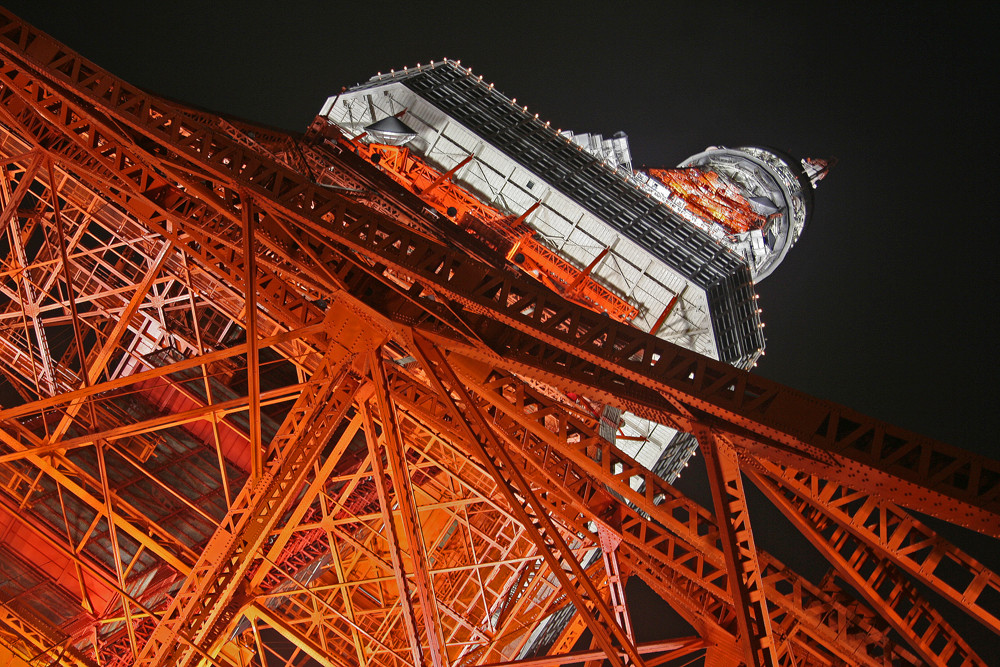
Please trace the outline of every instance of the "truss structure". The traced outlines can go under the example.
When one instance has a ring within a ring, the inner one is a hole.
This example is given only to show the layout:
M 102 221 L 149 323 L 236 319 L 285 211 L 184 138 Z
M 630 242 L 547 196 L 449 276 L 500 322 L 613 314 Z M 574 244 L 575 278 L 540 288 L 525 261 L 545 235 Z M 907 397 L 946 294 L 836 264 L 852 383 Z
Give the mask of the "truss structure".
M 150 666 L 328 665 L 543 666 L 588 662 L 650 667 L 700 652 L 711 665 L 978 665 L 984 662 L 924 594 L 928 588 L 999 633 L 998 576 L 914 517 L 912 510 L 1000 538 L 1000 464 L 919 436 L 703 357 L 588 309 L 521 275 L 462 230 L 445 226 L 414 195 L 318 131 L 296 136 L 211 115 L 151 95 L 111 75 L 5 11 L 0 11 L 0 593 L 0 661 L 11 665 Z M 567 395 L 616 406 L 698 436 L 707 459 L 715 505 L 702 508 L 601 436 L 598 420 Z M 833 566 L 824 581 L 814 584 L 754 544 L 743 481 L 756 484 Z M 694 627 L 697 637 L 636 643 L 622 582 L 638 576 Z M 593 638 L 591 650 L 574 649 L 584 630 Z

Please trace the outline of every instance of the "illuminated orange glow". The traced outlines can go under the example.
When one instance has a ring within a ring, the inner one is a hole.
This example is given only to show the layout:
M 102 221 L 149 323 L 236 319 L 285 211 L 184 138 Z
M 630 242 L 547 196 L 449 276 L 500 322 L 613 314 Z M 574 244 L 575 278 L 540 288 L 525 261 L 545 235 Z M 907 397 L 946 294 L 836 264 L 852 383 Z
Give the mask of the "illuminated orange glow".
M 923 437 L 715 360 L 654 335 L 685 294 L 676 292 L 649 333 L 604 315 L 612 301 L 590 275 L 610 251 L 601 249 L 582 270 L 557 257 L 523 222 L 539 204 L 507 217 L 449 181 L 457 170 L 433 171 L 403 150 L 327 142 L 229 120 L 158 98 L 119 79 L 0 9 L 0 230 L 0 270 L 9 280 L 0 306 L 0 423 L 0 665 L 91 667 L 238 667 L 300 664 L 306 655 L 321 665 L 551 667 L 595 661 L 615 667 L 657 667 L 692 652 L 709 665 L 985 665 L 936 606 L 938 598 L 1000 635 L 1000 576 L 923 523 L 916 511 L 996 539 L 1000 534 L 1000 463 Z M 713 506 L 706 508 L 633 457 L 606 404 L 695 435 L 703 450 Z M 759 546 L 752 533 L 745 482 L 751 481 L 834 569 L 816 585 Z M 624 583 L 637 576 L 699 634 L 697 638 L 635 643 Z M 543 656 L 536 629 L 560 633 Z M 371 165 L 374 154 L 388 175 L 409 185 L 397 188 Z M 593 648 L 573 651 L 586 630 Z M 508 261 L 538 277 L 525 280 Z M 603 558 L 579 560 L 600 546 Z M 559 632 L 563 609 L 573 616 Z

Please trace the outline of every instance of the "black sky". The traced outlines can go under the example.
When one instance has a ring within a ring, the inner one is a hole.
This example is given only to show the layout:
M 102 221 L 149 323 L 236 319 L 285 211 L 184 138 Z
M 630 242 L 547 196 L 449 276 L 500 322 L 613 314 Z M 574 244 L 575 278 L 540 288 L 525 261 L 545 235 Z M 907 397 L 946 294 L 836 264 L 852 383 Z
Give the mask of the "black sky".
M 837 9 L 836 3 L 803 2 L 781 8 L 754 8 L 740 2 L 530 4 L 525 10 L 517 3 L 136 2 L 68 3 L 51 0 L 6 1 L 8 8 L 115 74 L 160 94 L 291 130 L 304 130 L 327 96 L 378 72 L 444 57 L 458 58 L 557 127 L 577 131 L 628 132 L 637 164 L 671 166 L 709 145 L 767 144 L 802 156 L 839 157 L 839 165 L 821 185 L 811 225 L 781 267 L 758 288 L 769 344 L 758 372 L 783 383 L 967 449 L 1000 459 L 996 344 L 1000 335 L 996 254 L 1000 247 L 996 86 L 997 16 L 984 4 L 958 7 L 912 3 L 894 7 Z M 987 541 L 962 537 L 981 559 L 996 548 Z

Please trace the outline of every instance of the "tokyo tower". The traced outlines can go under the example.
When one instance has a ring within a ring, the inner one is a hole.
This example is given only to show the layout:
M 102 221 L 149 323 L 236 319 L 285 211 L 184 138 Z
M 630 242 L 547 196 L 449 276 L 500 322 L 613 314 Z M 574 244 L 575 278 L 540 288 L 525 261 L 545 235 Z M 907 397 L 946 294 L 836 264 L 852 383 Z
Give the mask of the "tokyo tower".
M 753 375 L 765 343 L 754 284 L 770 276 L 808 225 L 814 188 L 831 165 L 758 147 L 711 147 L 672 169 L 635 170 L 627 138 L 557 130 L 455 60 L 390 71 L 331 97 L 304 134 L 282 132 L 161 98 L 123 81 L 8 12 L 0 14 L 0 664 L 95 666 L 546 667 L 560 665 L 984 665 L 954 617 L 1000 634 L 1000 578 L 915 513 L 1000 538 L 1000 464 Z M 815 582 L 756 545 L 745 493 L 753 484 L 826 561 L 827 575 Z M 625 582 L 637 577 L 691 626 L 691 636 L 639 641 Z M 704 508 L 671 483 L 696 454 L 705 460 L 714 503 Z

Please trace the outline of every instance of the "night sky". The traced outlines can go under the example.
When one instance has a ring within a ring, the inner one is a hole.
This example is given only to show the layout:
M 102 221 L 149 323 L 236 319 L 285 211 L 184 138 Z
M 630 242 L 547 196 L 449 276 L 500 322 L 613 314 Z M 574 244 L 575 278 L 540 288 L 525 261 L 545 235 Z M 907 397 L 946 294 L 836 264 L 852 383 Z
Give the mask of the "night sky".
M 818 189 L 813 219 L 781 267 L 758 287 L 769 345 L 758 370 L 764 376 L 963 448 L 998 458 L 997 316 L 998 176 L 994 54 L 999 21 L 988 9 L 916 6 L 839 11 L 830 3 L 804 2 L 782 9 L 749 9 L 742 3 L 572 3 L 555 10 L 536 2 L 528 10 L 463 3 L 273 3 L 237 2 L 99 3 L 89 13 L 78 3 L 32 0 L 3 3 L 11 10 L 115 74 L 159 94 L 288 130 L 303 131 L 327 97 L 382 70 L 455 57 L 557 128 L 629 135 L 636 166 L 672 166 L 709 145 L 757 144 L 779 148 L 800 156 L 837 157 L 840 162 Z M 765 507 L 756 512 L 759 541 L 794 563 L 809 561 L 806 552 L 785 554 L 771 542 L 784 538 Z M 995 563 L 996 543 L 957 531 L 950 534 L 980 558 Z M 681 483 L 694 496 L 706 482 L 694 464 Z

